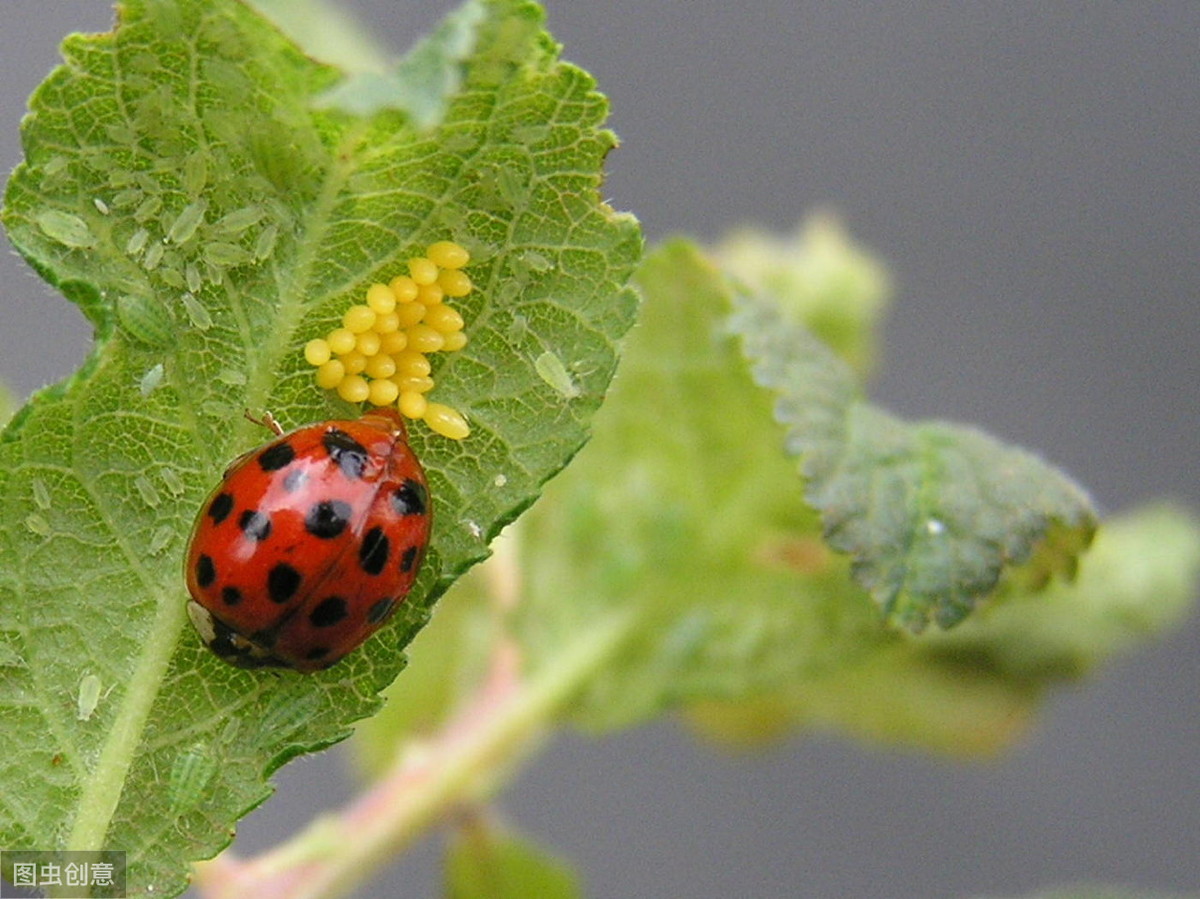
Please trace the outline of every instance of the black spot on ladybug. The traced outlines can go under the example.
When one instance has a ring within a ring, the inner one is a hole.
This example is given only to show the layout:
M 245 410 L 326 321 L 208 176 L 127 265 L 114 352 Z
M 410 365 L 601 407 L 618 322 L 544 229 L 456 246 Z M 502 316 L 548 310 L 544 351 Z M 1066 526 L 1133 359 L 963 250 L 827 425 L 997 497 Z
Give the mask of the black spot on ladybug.
M 352 512 L 351 506 L 346 502 L 339 500 L 326 500 L 314 504 L 309 510 L 305 518 L 305 528 L 311 535 L 324 539 L 330 539 L 338 536 L 345 530 Z
M 381 527 L 374 527 L 365 535 L 359 548 L 359 561 L 362 568 L 368 575 L 379 575 L 385 567 L 390 550 L 390 542 Z
M 214 499 L 210 505 L 207 513 L 213 521 L 214 526 L 219 525 L 228 517 L 234 506 L 234 497 L 229 493 L 221 493 Z
M 268 574 L 267 581 L 268 593 L 272 601 L 279 603 L 285 603 L 293 597 L 300 585 L 302 576 L 296 569 L 285 563 L 277 563 Z
M 419 551 L 418 547 L 414 545 L 405 550 L 400 559 L 400 568 L 401 572 L 406 574 L 411 572 L 415 566 L 419 557 Z
M 308 473 L 302 468 L 298 467 L 287 474 L 282 483 L 283 489 L 288 492 L 294 492 L 304 485 L 308 478 Z
M 225 604 L 229 606 L 234 606 L 238 604 L 242 601 L 242 593 L 237 587 L 227 586 L 222 589 L 222 598 Z
M 427 491 L 424 485 L 412 479 L 406 479 L 403 484 L 394 491 L 391 498 L 393 507 L 397 514 L 401 516 L 425 514 L 427 507 Z
M 309 661 L 315 661 L 323 658 L 328 655 L 330 651 L 329 647 L 314 647 L 305 654 L 305 659 Z
M 321 601 L 312 611 L 309 615 L 310 623 L 315 627 L 321 628 L 333 626 L 347 617 L 348 613 L 348 604 L 344 598 L 336 596 L 331 596 Z
M 267 448 L 259 455 L 258 462 L 264 471 L 275 471 L 283 468 L 292 462 L 295 457 L 295 452 L 292 446 L 286 441 Z
M 368 623 L 373 624 L 377 624 L 383 621 L 393 612 L 396 607 L 396 600 L 390 597 L 386 597 L 373 603 L 368 611 L 367 618 Z
M 196 583 L 202 588 L 206 588 L 212 585 L 216 577 L 216 571 L 214 563 L 210 556 L 202 554 L 197 560 L 196 565 Z
M 367 464 L 368 456 L 366 448 L 356 441 L 347 433 L 332 427 L 322 436 L 322 442 L 329 453 L 331 458 L 339 467 L 345 476 L 351 479 L 358 479 L 362 477 Z
M 269 517 L 255 510 L 245 510 L 239 518 L 239 526 L 248 538 L 261 542 L 269 537 L 271 530 L 271 522 Z

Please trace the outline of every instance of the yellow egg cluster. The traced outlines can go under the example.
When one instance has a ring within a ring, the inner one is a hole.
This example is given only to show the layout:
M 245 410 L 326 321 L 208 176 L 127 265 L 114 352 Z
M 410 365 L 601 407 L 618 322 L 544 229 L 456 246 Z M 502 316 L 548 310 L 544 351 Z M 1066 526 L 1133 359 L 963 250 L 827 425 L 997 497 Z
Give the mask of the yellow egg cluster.
M 423 421 L 435 432 L 457 441 L 469 435 L 469 427 L 459 411 L 426 398 L 434 386 L 428 355 L 437 351 L 450 352 L 462 349 L 467 343 L 462 316 L 445 301 L 466 296 L 473 289 L 470 279 L 462 269 L 470 259 L 467 250 L 455 243 L 442 240 L 427 247 L 426 255 L 408 260 L 408 274 L 395 277 L 388 283 L 373 283 L 366 292 L 365 303 L 351 306 L 343 317 L 342 326 L 331 330 L 324 339 L 309 340 L 304 349 L 305 360 L 317 367 L 315 381 L 321 388 L 335 390 L 345 401 L 384 407 L 395 404 L 406 418 Z

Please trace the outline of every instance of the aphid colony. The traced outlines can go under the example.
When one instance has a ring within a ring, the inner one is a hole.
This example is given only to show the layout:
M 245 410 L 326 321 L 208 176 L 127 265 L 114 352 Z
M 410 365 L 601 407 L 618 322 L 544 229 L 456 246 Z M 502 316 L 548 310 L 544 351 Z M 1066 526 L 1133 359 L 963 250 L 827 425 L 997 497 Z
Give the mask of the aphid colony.
M 428 355 L 439 351 L 451 353 L 467 345 L 463 318 L 446 300 L 467 296 L 473 288 L 470 278 L 462 269 L 469 261 L 469 253 L 455 242 L 441 241 L 429 245 L 424 256 L 408 260 L 408 274 L 399 275 L 386 284 L 374 283 L 367 289 L 364 303 L 351 306 L 343 316 L 341 327 L 332 330 L 324 337 L 308 341 L 304 349 L 305 359 L 316 368 L 315 381 L 321 388 L 335 390 L 345 401 L 383 407 L 395 405 L 407 419 L 424 421 L 434 432 L 457 441 L 469 435 L 469 427 L 460 412 L 444 404 L 429 401 L 427 395 L 434 387 Z

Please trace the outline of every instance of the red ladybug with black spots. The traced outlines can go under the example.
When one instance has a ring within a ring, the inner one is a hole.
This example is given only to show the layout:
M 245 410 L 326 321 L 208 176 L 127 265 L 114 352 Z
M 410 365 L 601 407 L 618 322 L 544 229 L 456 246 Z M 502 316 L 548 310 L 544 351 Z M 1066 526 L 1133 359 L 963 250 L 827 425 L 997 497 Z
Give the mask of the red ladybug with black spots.
M 307 672 L 328 668 L 360 645 L 389 618 L 414 584 L 429 538 L 432 509 L 424 470 L 408 445 L 402 418 L 395 409 L 376 409 L 353 421 L 328 421 L 285 433 L 269 416 L 264 422 L 277 433 L 277 439 L 235 460 L 203 506 L 192 531 L 186 558 L 189 616 L 206 645 L 218 656 L 239 667 L 279 666 Z

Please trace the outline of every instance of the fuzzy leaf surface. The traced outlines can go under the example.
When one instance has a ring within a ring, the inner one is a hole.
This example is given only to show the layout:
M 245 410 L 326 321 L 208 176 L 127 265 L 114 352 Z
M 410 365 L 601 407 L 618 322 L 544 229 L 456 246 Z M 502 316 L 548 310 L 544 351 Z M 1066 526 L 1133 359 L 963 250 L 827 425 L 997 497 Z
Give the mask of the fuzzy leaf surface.
M 920 632 L 931 622 L 945 629 L 959 623 L 1011 573 L 1035 585 L 1057 572 L 1073 573 L 1078 555 L 1090 542 L 1097 522 L 1087 495 L 1074 482 L 1030 453 L 1004 444 L 973 428 L 941 422 L 905 423 L 862 399 L 851 369 L 768 296 L 742 297 L 731 327 L 742 336 L 756 383 L 778 397 L 774 415 L 787 429 L 787 452 L 802 459 L 806 501 L 821 514 L 825 538 L 836 551 L 850 555 L 855 579 L 870 592 L 890 623 Z
M 314 103 L 341 78 L 339 70 L 313 62 L 250 8 L 233 0 L 128 0 L 114 33 L 66 39 L 64 61 L 35 92 L 22 132 L 26 158 L 7 183 L 3 221 L 19 252 L 94 323 L 96 346 L 77 374 L 37 395 L 10 422 L 0 442 L 0 707 L 10 751 L 0 763 L 0 845 L 13 848 L 121 848 L 129 853 L 131 895 L 174 895 L 184 888 L 188 861 L 212 855 L 228 842 L 237 818 L 269 796 L 268 774 L 291 757 L 341 740 L 403 666 L 401 650 L 422 626 L 434 601 L 579 449 L 617 362 L 616 342 L 632 322 L 637 301 L 625 284 L 641 250 L 637 224 L 600 202 L 601 164 L 615 139 L 602 125 L 608 107 L 586 72 L 560 62 L 537 5 L 519 0 L 479 0 L 473 46 L 439 120 L 420 130 L 397 111 L 360 117 Z M 194 513 L 228 461 L 266 438 L 241 412 L 268 409 L 288 427 L 358 412 L 314 387 L 300 348 L 332 327 L 373 281 L 390 279 L 426 245 L 442 238 L 470 247 L 475 291 L 460 303 L 471 343 L 451 361 L 435 363 L 436 397 L 464 411 L 474 428 L 470 439 L 455 444 L 414 425 L 410 440 L 426 468 L 435 500 L 435 529 L 423 573 L 395 621 L 344 662 L 317 676 L 241 671 L 210 656 L 186 622 L 181 558 Z M 545 385 L 533 362 L 548 351 L 572 365 L 581 392 L 568 400 Z

